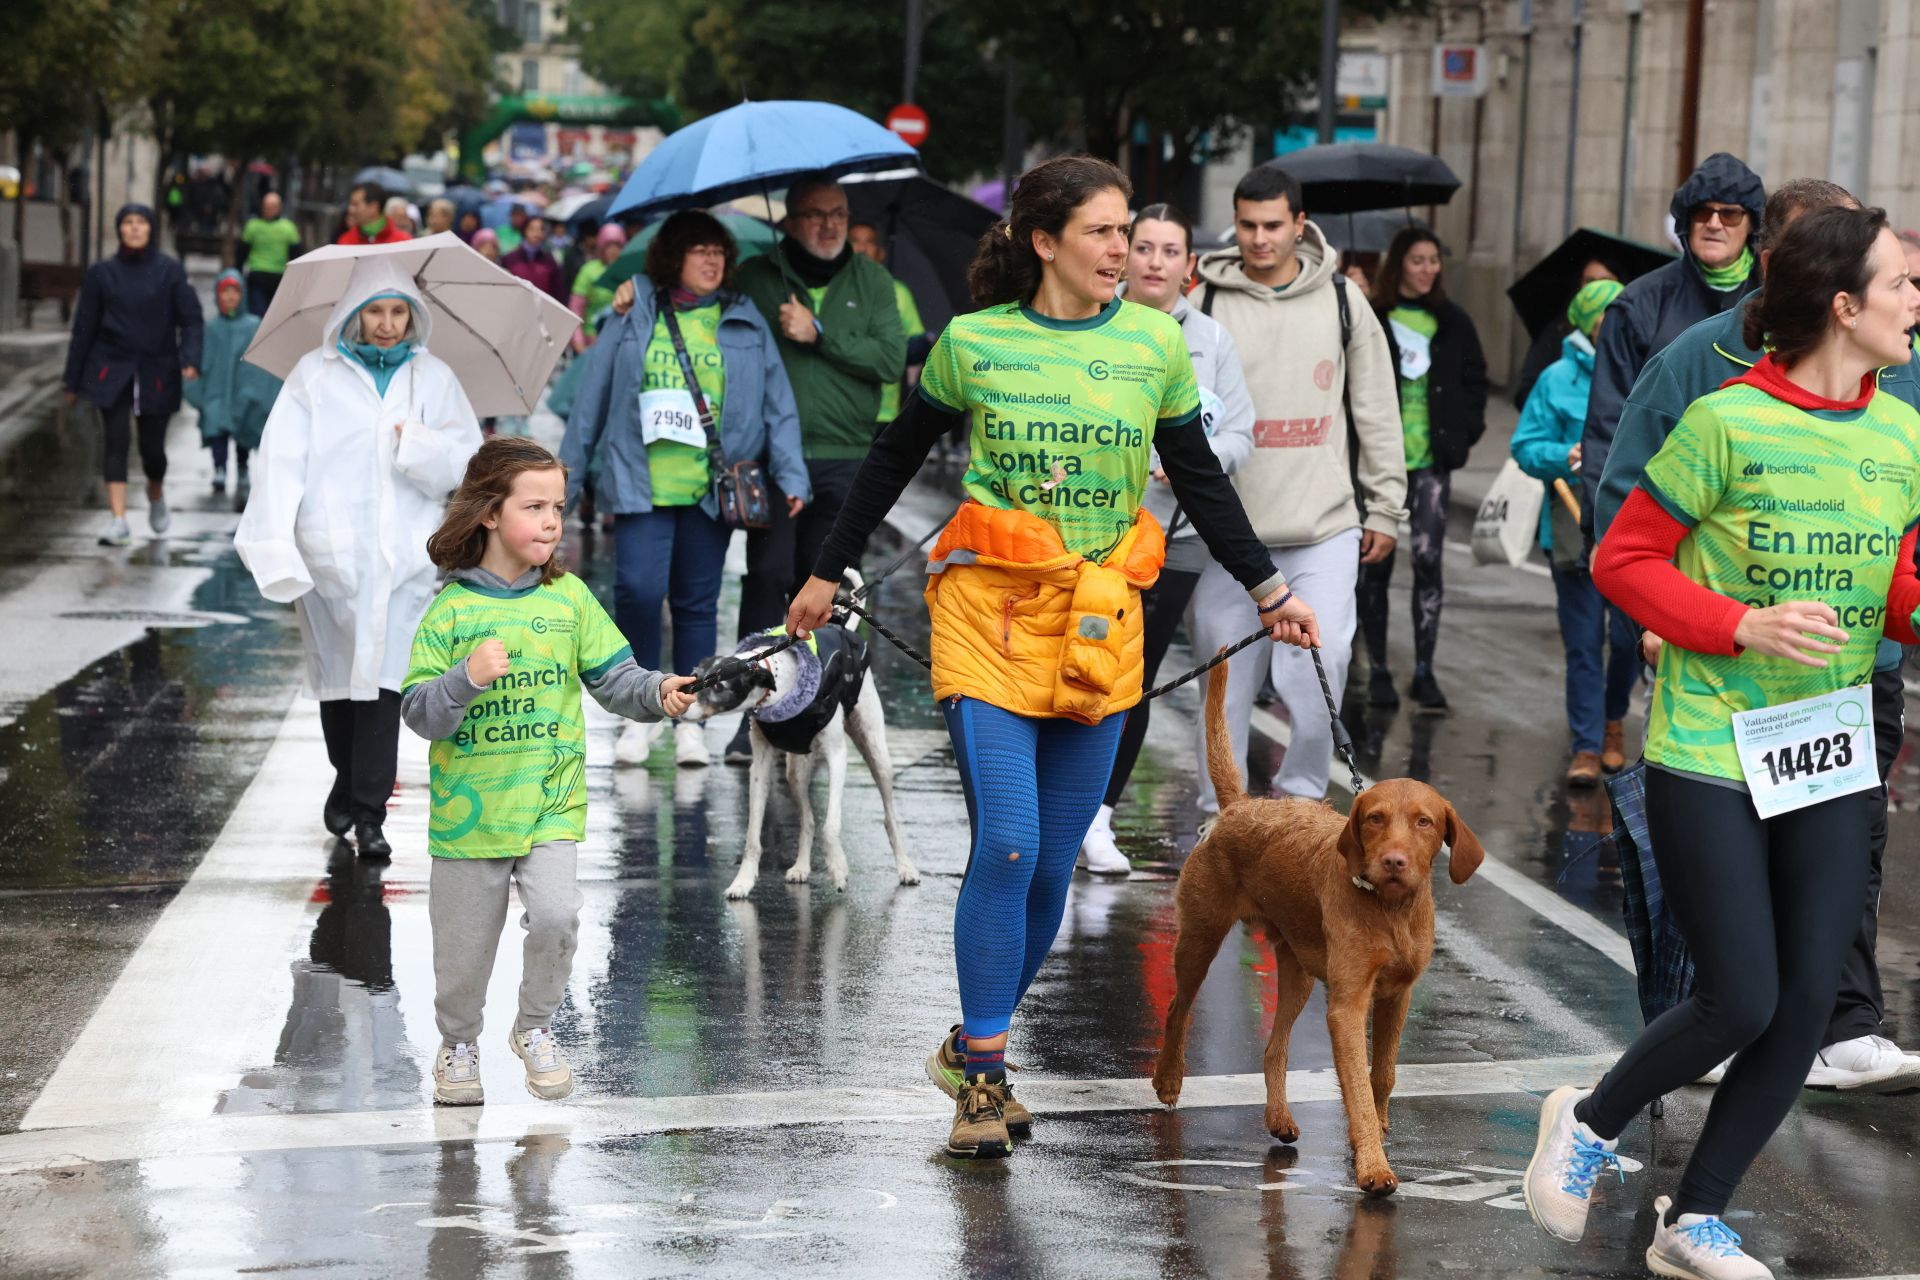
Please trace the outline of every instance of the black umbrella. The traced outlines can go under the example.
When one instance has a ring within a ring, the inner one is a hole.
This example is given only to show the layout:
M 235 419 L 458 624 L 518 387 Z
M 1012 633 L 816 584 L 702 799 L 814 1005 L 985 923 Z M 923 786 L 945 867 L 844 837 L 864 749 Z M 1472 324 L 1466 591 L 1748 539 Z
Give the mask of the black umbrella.
M 1398 209 L 1361 212 L 1331 216 L 1319 222 L 1320 228 L 1334 248 L 1351 253 L 1386 254 L 1395 235 L 1407 227 L 1429 229 L 1425 221 Z
M 852 221 L 875 225 L 888 249 L 888 264 L 893 274 L 911 290 L 929 334 L 938 334 L 954 315 L 974 310 L 965 278 L 980 238 L 999 217 L 993 210 L 918 174 L 904 177 L 884 176 L 871 181 L 855 174 L 841 180 L 849 199 Z
M 1564 316 L 1566 307 L 1580 286 L 1582 272 L 1589 262 L 1599 260 L 1624 283 L 1674 260 L 1674 253 L 1589 228 L 1580 228 L 1509 287 L 1507 293 L 1530 336 L 1535 337 Z
M 1351 213 L 1447 203 L 1462 182 L 1440 158 L 1404 147 L 1378 143 L 1340 143 L 1302 148 L 1267 162 L 1268 166 L 1283 170 L 1301 184 L 1304 209 L 1317 221 L 1329 213 Z

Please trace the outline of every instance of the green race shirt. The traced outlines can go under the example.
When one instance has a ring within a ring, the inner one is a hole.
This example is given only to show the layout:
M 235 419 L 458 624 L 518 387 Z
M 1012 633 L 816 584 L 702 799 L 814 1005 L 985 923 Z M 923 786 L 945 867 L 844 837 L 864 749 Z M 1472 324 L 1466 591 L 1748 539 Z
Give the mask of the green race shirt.
M 596 679 L 632 652 L 619 631 L 578 575 L 569 574 L 551 583 L 515 591 L 451 582 L 436 595 L 416 632 L 405 687 L 438 678 L 488 638 L 500 638 L 510 655 L 512 668 L 474 699 L 456 736 L 433 742 L 430 750 L 431 784 L 430 855 L 458 859 L 517 857 L 544 841 L 585 838 L 584 728 L 581 679 Z
M 249 247 L 246 270 L 283 275 L 287 267 L 291 250 L 300 240 L 299 229 L 291 220 L 283 217 L 269 221 L 255 216 L 246 222 L 240 237 Z
M 1433 467 L 1428 396 L 1429 378 L 1424 372 L 1419 378 L 1410 379 L 1403 377 L 1399 379 L 1399 396 L 1407 469 L 1411 471 Z M 1437 317 L 1425 308 L 1400 306 L 1389 310 L 1389 321 L 1396 322 L 1431 341 L 1438 331 Z
M 1805 410 L 1786 404 L 1754 386 L 1734 383 L 1693 402 L 1647 467 L 1639 484 L 1688 530 L 1674 563 L 1690 579 L 1757 609 L 1792 600 L 1820 600 L 1832 607 L 1850 640 L 1822 669 L 1748 652 L 1735 656 L 1697 654 L 1668 645 L 1661 652 L 1645 757 L 1669 769 L 1734 780 L 1743 778 L 1731 724 L 1732 713 L 1804 699 L 1868 681 L 1885 621 L 1886 603 L 1900 541 L 1920 516 L 1920 415 L 1890 394 L 1879 393 L 1861 410 Z
M 1180 324 L 1164 312 L 1117 297 L 1097 315 L 1080 321 L 1054 320 L 1013 302 L 954 318 L 936 342 L 922 371 L 921 394 L 933 404 L 968 416 L 972 459 L 962 483 L 970 496 L 991 508 L 1026 510 L 1052 523 L 1070 551 L 1098 560 L 1109 554 L 1131 526 L 1149 476 L 1151 446 L 1157 426 L 1185 424 L 1199 413 L 1199 388 Z
M 706 496 L 710 482 L 707 450 L 672 440 L 657 440 L 647 445 L 653 507 L 696 505 Z M 675 313 L 701 390 L 708 402 L 716 428 L 721 424 L 727 373 L 716 339 L 723 309 L 718 302 Z M 686 389 L 686 382 L 663 314 L 657 317 L 646 355 L 642 390 Z
M 585 262 L 576 274 L 571 286 L 571 294 L 583 296 L 586 300 L 585 320 L 591 327 L 591 332 L 597 333 L 599 326 L 595 321 L 613 305 L 614 290 L 600 286 L 598 282 L 608 269 L 608 264 L 594 257 Z
M 909 342 L 926 334 L 925 326 L 911 292 L 904 283 L 896 280 L 893 285 L 905 335 Z M 896 381 L 884 385 L 881 390 L 881 399 L 876 421 L 882 423 L 891 422 L 898 416 L 902 401 L 902 383 Z

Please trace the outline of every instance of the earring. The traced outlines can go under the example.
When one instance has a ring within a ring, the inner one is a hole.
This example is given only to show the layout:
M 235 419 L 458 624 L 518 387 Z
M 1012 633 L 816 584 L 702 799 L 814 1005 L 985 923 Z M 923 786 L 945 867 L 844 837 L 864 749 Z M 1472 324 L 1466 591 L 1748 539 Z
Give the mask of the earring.
M 1054 261 L 1054 254 L 1048 253 L 1046 256 L 1046 261 L 1050 262 Z
M 1857 325 L 1858 323 L 1857 318 L 1849 319 L 1849 326 L 1850 330 L 1857 330 Z

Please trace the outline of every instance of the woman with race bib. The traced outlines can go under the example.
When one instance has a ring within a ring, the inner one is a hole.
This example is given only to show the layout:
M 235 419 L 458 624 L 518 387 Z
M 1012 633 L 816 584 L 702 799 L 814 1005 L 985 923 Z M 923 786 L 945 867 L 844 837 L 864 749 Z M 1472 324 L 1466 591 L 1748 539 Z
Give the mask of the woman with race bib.
M 937 443 L 962 419 L 971 432 L 966 500 L 932 548 L 926 597 L 932 620 L 933 687 L 947 721 L 974 829 L 955 916 L 955 946 L 963 1020 L 928 1058 L 929 1077 L 958 1102 L 947 1151 L 957 1157 L 1004 1157 L 1033 1119 L 1007 1087 L 1004 1051 L 1011 1017 L 1049 950 L 1060 924 L 1077 853 L 1102 801 L 1127 710 L 1142 697 L 1144 638 L 1140 594 L 1156 582 L 1165 554 L 1165 533 L 1142 502 L 1156 453 L 1178 501 L 1212 554 L 1250 593 L 1276 640 L 1311 648 L 1319 639 L 1314 612 L 1290 593 L 1249 523 L 1205 436 L 1194 369 L 1178 320 L 1115 295 L 1128 257 L 1128 181 L 1112 164 L 1085 156 L 1052 159 L 1021 177 L 1009 217 L 983 236 L 968 277 L 979 311 L 954 319 L 930 352 L 919 388 L 875 444 L 813 572 L 788 611 L 788 630 L 803 636 L 829 619 L 837 582 Z
M 1721 1219 L 1741 1178 L 1798 1098 L 1827 1024 L 1846 951 L 1857 930 L 1868 870 L 1869 792 L 1877 783 L 1868 683 L 1881 634 L 1911 645 L 1920 593 L 1913 557 L 1920 502 L 1920 414 L 1877 387 L 1877 369 L 1906 363 L 1919 294 L 1883 211 L 1833 207 L 1794 220 L 1773 252 L 1764 287 L 1746 305 L 1746 342 L 1770 351 L 1753 369 L 1689 406 L 1610 528 L 1592 563 L 1596 586 L 1645 628 L 1664 637 L 1646 745 L 1648 819 L 1661 881 L 1697 966 L 1695 995 L 1652 1023 L 1592 1091 L 1565 1086 L 1546 1099 L 1524 1196 L 1535 1221 L 1558 1239 L 1580 1239 L 1594 1188 L 1628 1124 L 1641 1109 L 1733 1056 L 1674 1197 L 1660 1197 L 1648 1265 L 1659 1275 L 1729 1280 L 1770 1277 Z
M 810 496 L 793 393 L 769 326 L 753 303 L 730 287 L 738 250 L 726 227 L 704 211 L 688 210 L 669 216 L 648 246 L 644 275 L 626 313 L 608 316 L 589 351 L 559 454 L 569 474 L 566 510 L 575 511 L 591 470 L 600 512 L 613 512 L 616 555 L 615 619 L 643 666 L 685 675 L 716 650 L 718 600 L 731 528 L 721 520 L 703 411 L 718 430 L 717 450 L 729 465 L 751 460 L 765 464 L 796 513 Z M 620 764 L 644 763 L 661 725 L 628 723 L 615 747 Z M 676 760 L 684 767 L 711 763 L 701 724 L 676 724 Z M 671 664 L 662 661 L 662 602 L 671 614 L 674 651 Z

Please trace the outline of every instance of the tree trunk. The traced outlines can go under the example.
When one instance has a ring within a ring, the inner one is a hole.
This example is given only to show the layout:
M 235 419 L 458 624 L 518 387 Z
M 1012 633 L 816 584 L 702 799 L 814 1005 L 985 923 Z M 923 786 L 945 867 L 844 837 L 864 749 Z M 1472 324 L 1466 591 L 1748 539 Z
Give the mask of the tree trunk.
M 236 265 L 238 237 L 244 218 L 247 169 L 243 166 L 238 180 L 231 182 L 232 194 L 226 230 L 223 239 L 222 261 L 224 267 L 232 267 Z
M 22 130 L 16 134 L 16 146 L 19 159 L 18 167 L 22 174 L 18 194 L 14 204 L 14 236 L 21 263 L 27 262 L 26 229 L 27 189 L 33 173 L 32 160 L 36 143 L 35 135 Z

